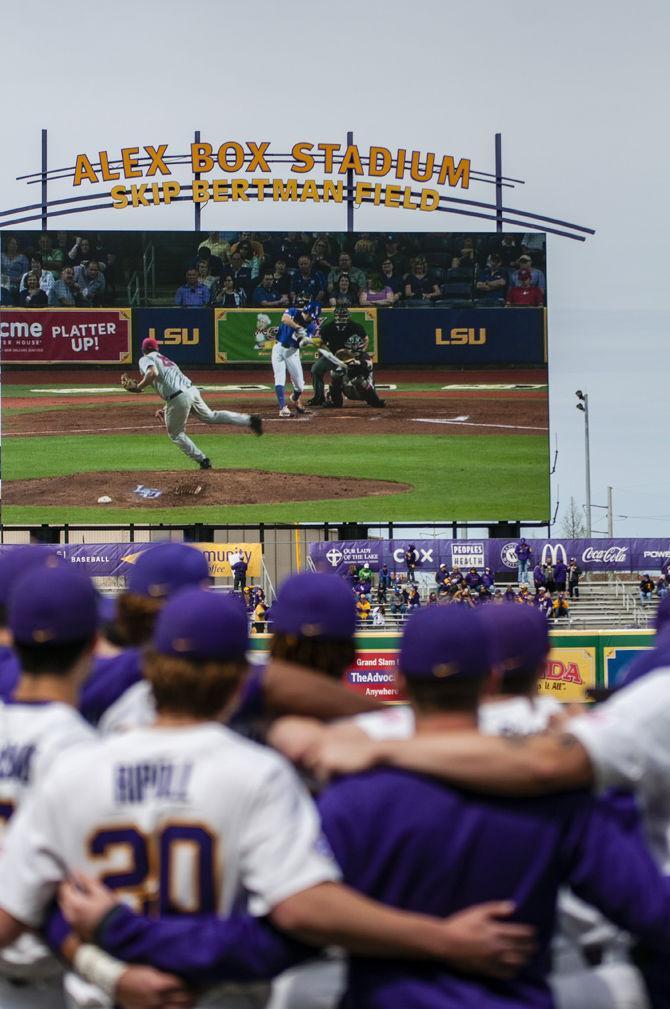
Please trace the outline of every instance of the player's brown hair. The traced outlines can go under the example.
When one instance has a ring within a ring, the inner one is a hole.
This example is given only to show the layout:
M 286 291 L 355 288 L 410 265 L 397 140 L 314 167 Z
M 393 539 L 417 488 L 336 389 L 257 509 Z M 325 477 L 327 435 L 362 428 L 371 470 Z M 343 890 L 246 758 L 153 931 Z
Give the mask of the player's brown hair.
M 87 649 L 93 649 L 93 639 L 87 638 L 59 644 L 26 644 L 15 642 L 13 648 L 16 653 L 22 673 L 33 676 L 42 676 L 46 675 L 64 677 L 69 674 Z
M 214 720 L 231 698 L 241 682 L 247 666 L 245 660 L 226 662 L 218 662 L 214 660 L 195 660 L 159 654 L 152 647 L 145 652 L 143 660 L 144 677 L 150 684 L 158 712 L 184 714 L 207 720 Z
M 477 677 L 467 677 L 454 679 L 422 680 L 407 677 L 406 682 L 406 692 L 420 714 L 439 712 L 474 713 L 478 707 L 486 679 Z
M 158 614 L 164 605 L 165 600 L 149 598 L 133 593 L 122 593 L 117 600 L 117 609 L 113 627 L 114 641 L 123 646 L 139 646 L 150 640 Z
M 274 633 L 270 646 L 270 657 L 294 663 L 316 672 L 320 672 L 338 681 L 355 660 L 356 649 L 355 642 L 351 639 L 334 639 L 324 640 L 281 633 Z

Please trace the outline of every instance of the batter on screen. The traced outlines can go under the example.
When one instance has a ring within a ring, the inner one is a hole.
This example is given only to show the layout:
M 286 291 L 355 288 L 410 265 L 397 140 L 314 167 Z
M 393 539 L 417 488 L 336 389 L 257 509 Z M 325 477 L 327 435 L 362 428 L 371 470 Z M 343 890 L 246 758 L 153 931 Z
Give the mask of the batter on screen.
M 165 406 L 156 415 L 164 419 L 169 438 L 190 458 L 194 459 L 202 469 L 212 469 L 212 463 L 185 433 L 186 423 L 191 409 L 204 423 L 217 424 L 231 424 L 250 428 L 257 436 L 263 434 L 261 416 L 221 410 L 214 411 L 206 404 L 198 390 L 174 362 L 160 352 L 157 340 L 147 337 L 142 344 L 142 355 L 138 367 L 143 376 L 138 382 L 124 374 L 121 381 L 125 391 L 140 393 L 151 384 L 165 402 Z
M 320 306 L 315 302 L 308 302 L 306 298 L 299 296 L 294 307 L 285 309 L 276 336 L 276 342 L 272 351 L 272 363 L 276 393 L 280 418 L 290 418 L 292 414 L 285 400 L 285 390 L 287 375 L 293 387 L 291 399 L 297 414 L 302 415 L 310 412 L 302 404 L 301 398 L 304 390 L 304 380 L 300 352 L 302 346 L 312 344 L 318 331 L 318 318 L 320 314 Z

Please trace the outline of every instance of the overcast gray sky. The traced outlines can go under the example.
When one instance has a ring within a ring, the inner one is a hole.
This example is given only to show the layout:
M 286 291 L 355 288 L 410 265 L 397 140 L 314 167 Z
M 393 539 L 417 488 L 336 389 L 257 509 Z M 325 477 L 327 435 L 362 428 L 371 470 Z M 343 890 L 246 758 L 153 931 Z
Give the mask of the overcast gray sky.
M 504 173 L 527 181 L 508 196 L 510 205 L 594 227 L 598 233 L 584 244 L 549 237 L 551 429 L 559 451 L 551 503 L 584 502 L 583 420 L 574 407 L 577 387 L 590 392 L 593 502 L 604 504 L 607 484 L 614 485 L 616 535 L 670 535 L 670 479 L 666 462 L 669 364 L 667 253 L 669 222 L 667 125 L 669 6 L 660 0 L 633 3 L 566 0 L 552 5 L 481 0 L 473 6 L 447 0 L 337 0 L 256 0 L 252 5 L 204 0 L 193 6 L 169 0 L 118 0 L 112 6 L 33 0 L 28 7 L 2 5 L 3 156 L 0 160 L 0 210 L 35 201 L 37 189 L 15 181 L 17 175 L 39 169 L 39 130 L 49 129 L 50 165 L 72 165 L 75 153 L 166 142 L 174 152 L 185 150 L 195 128 L 215 143 L 228 139 L 269 139 L 277 151 L 299 140 L 339 140 L 351 128 L 359 145 L 374 143 L 471 157 L 474 168 L 493 169 L 493 133 L 503 132 Z M 344 228 L 345 213 L 342 207 L 235 204 L 208 207 L 203 213 L 204 228 Z M 378 209 L 358 213 L 357 228 L 404 230 L 477 230 L 466 218 Z M 95 228 L 190 228 L 192 207 L 97 212 Z M 63 227 L 92 227 L 92 217 L 65 217 Z M 473 187 L 472 198 L 492 198 L 492 188 Z M 594 512 L 594 527 L 604 528 L 603 512 Z M 66 184 L 49 196 L 72 195 Z

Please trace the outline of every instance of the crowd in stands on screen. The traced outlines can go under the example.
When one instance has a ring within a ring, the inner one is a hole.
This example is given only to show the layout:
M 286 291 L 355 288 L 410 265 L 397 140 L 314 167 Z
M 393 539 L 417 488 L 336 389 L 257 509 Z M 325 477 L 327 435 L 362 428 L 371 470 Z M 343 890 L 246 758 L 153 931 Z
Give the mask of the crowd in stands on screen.
M 537 307 L 544 305 L 544 295 L 542 290 L 537 286 L 532 284 L 532 274 L 530 270 L 526 269 L 521 269 L 515 273 L 516 282 L 509 286 L 505 306 L 518 307 L 524 306 Z
M 27 286 L 27 278 L 32 274 L 36 274 L 38 278 L 39 287 L 47 296 L 54 284 L 55 280 L 53 273 L 49 270 L 44 268 L 42 253 L 36 251 L 31 253 L 30 260 L 30 268 L 21 278 L 19 290 L 19 295 Z
M 340 273 L 330 296 L 329 301 L 330 306 L 341 305 L 346 305 L 350 307 L 358 305 L 360 301 L 360 292 L 358 287 L 347 273 Z
M 371 272 L 368 278 L 367 288 L 361 291 L 359 297 L 359 304 L 362 306 L 385 307 L 392 307 L 401 296 L 395 293 L 391 287 L 383 282 L 380 273 Z
M 421 255 L 411 260 L 410 271 L 405 280 L 405 297 L 409 305 L 415 302 L 423 303 L 438 300 L 442 294 L 433 274 L 429 272 L 426 259 Z
M 52 307 L 60 307 L 69 308 L 82 306 L 81 290 L 75 279 L 75 268 L 71 265 L 66 265 L 61 269 L 59 278 L 55 282 L 50 291 L 49 298 L 49 305 Z
M 23 308 L 43 308 L 48 306 L 48 298 L 47 294 L 40 286 L 40 276 L 38 272 L 28 272 L 22 279 L 22 287 L 19 293 L 19 306 Z
M 280 308 L 288 306 L 290 303 L 289 292 L 281 293 L 279 286 L 271 269 L 266 269 L 262 276 L 261 282 L 254 290 L 252 299 L 254 307 L 265 308 Z
M 298 258 L 297 271 L 293 276 L 291 286 L 291 295 L 294 302 L 300 295 L 310 301 L 324 302 L 326 290 L 326 279 L 322 273 L 314 268 L 311 257 L 306 254 Z
M 246 306 L 247 302 L 246 290 L 237 282 L 232 274 L 226 274 L 223 278 L 221 285 L 215 290 L 213 304 L 217 306 L 228 308 L 242 308 Z
M 0 256 L 0 272 L 6 279 L 6 286 L 17 297 L 22 276 L 28 271 L 30 265 L 27 256 L 20 251 L 19 243 L 15 237 L 11 236 L 2 243 L 2 252 Z
M 221 239 L 218 232 L 211 232 L 208 236 L 198 247 L 197 251 L 200 256 L 204 251 L 206 255 L 215 257 L 221 264 L 229 261 L 230 251 L 230 244 L 226 241 Z

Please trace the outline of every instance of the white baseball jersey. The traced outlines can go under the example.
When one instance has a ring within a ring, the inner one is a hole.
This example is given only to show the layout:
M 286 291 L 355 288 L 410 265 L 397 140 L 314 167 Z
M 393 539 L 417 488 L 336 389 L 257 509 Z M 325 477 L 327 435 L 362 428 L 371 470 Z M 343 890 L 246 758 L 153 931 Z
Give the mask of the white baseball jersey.
M 218 723 L 206 723 L 187 729 L 148 728 L 136 730 L 92 743 L 75 755 L 64 754 L 18 814 L 0 865 L 0 905 L 20 920 L 35 927 L 42 919 L 45 908 L 68 869 L 80 868 L 100 878 L 133 907 L 160 915 L 187 913 L 227 913 L 245 897 L 251 914 L 262 916 L 289 896 L 325 881 L 337 880 L 340 874 L 321 835 L 317 810 L 291 767 L 276 753 L 242 739 Z M 239 1004 L 222 995 L 220 1006 Z
M 635 791 L 644 818 L 647 840 L 666 874 L 670 869 L 670 668 L 663 668 L 648 675 L 617 693 L 589 714 L 579 716 L 569 722 L 568 731 L 578 738 L 588 752 L 594 767 L 599 788 L 619 787 Z
M 0 703 L 0 835 L 3 845 L 13 828 L 6 829 L 8 822 L 15 812 L 41 783 L 56 758 L 66 749 L 89 742 L 96 734 L 72 707 L 59 703 L 13 703 Z M 34 981 L 62 975 L 61 966 L 45 946 L 33 936 L 26 935 L 0 953 L 0 976 L 17 979 L 25 978 Z
M 126 732 L 132 729 L 152 725 L 156 718 L 156 707 L 150 684 L 145 680 L 140 680 L 127 689 L 105 712 L 100 719 L 97 727 L 100 735 L 105 736 L 119 732 Z
M 174 394 L 192 388 L 192 382 L 186 377 L 175 363 L 168 358 L 158 352 L 151 352 L 140 358 L 138 367 L 143 376 L 151 366 L 158 372 L 153 385 L 159 395 L 166 401 Z

